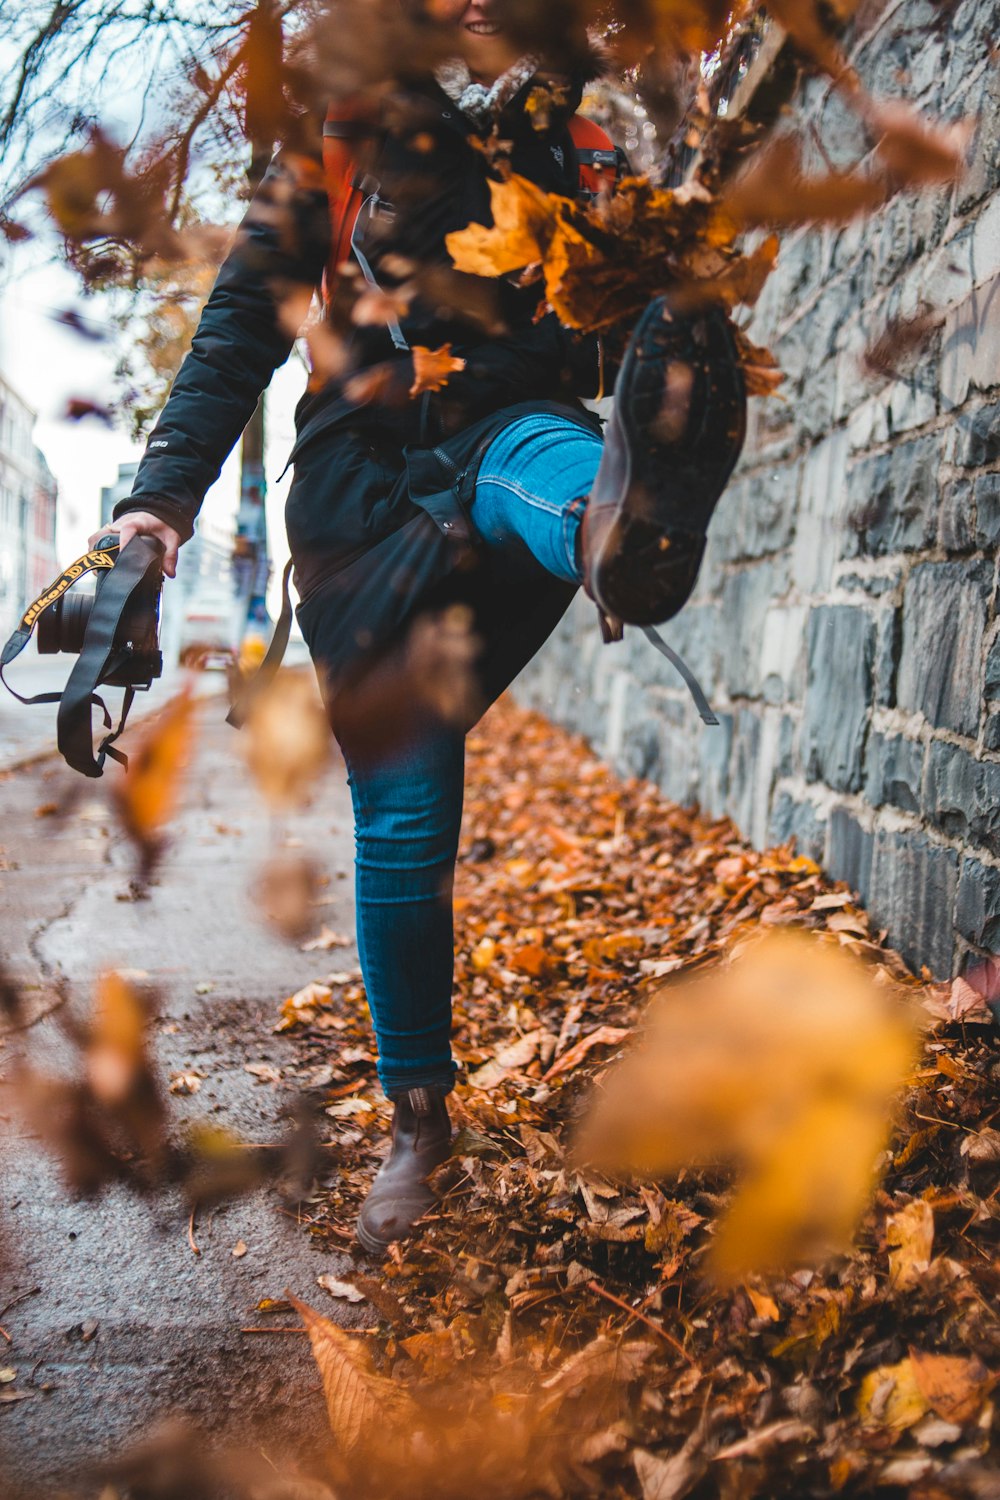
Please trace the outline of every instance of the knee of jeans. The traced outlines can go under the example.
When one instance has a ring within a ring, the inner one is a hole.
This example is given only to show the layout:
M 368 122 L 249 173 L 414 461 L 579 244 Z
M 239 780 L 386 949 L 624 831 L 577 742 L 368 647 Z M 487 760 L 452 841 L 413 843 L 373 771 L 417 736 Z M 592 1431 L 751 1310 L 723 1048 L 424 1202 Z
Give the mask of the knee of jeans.
M 401 865 L 438 863 L 454 859 L 457 852 L 461 820 L 461 803 L 433 788 L 411 787 L 406 795 L 397 794 L 378 799 L 366 799 L 355 811 L 355 838 L 359 858 L 374 860 L 381 864 L 398 861 Z

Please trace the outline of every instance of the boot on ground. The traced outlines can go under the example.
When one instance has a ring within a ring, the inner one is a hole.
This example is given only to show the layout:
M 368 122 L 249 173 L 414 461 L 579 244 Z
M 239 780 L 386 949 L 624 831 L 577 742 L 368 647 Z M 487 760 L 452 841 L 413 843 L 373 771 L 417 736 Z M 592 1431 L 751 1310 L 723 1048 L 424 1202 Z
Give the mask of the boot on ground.
M 390 1244 L 409 1235 L 417 1221 L 432 1208 L 437 1200 L 426 1179 L 449 1156 L 451 1148 L 451 1126 L 444 1094 L 431 1087 L 412 1088 L 395 1100 L 391 1148 L 373 1183 L 357 1221 L 356 1236 L 363 1249 L 374 1256 L 384 1254 Z

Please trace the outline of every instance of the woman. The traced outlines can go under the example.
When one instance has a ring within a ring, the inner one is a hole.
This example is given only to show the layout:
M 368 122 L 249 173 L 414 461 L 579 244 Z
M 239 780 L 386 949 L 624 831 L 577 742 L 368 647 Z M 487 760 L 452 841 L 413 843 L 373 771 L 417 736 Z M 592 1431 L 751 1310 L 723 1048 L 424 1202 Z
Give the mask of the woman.
M 693 588 L 708 520 L 743 443 L 744 393 L 732 337 L 720 311 L 672 316 L 662 300 L 646 311 L 626 351 L 607 437 L 577 398 L 598 396 L 608 375 L 600 339 L 572 335 L 539 310 L 538 287 L 459 276 L 451 270 L 444 236 L 471 223 L 491 223 L 489 185 L 498 157 L 543 189 L 574 197 L 593 152 L 581 162 L 571 124 L 586 78 L 584 69 L 552 75 L 537 58 L 511 58 L 491 0 L 450 0 L 433 8 L 460 59 L 413 75 L 378 105 L 331 113 L 324 126 L 324 159 L 287 151 L 274 162 L 205 309 L 196 337 L 149 443 L 130 498 L 115 510 L 122 544 L 141 531 L 164 542 L 169 577 L 207 490 L 293 340 L 284 308 L 325 276 L 326 318 L 348 337 L 348 369 L 310 388 L 300 403 L 286 520 L 300 603 L 298 612 L 348 768 L 356 818 L 358 949 L 378 1044 L 380 1080 L 395 1106 L 391 1148 L 360 1214 L 357 1238 L 373 1254 L 409 1231 L 434 1200 L 425 1178 L 450 1149 L 452 884 L 462 810 L 464 735 L 476 714 L 505 688 L 548 636 L 582 582 L 605 617 L 646 624 L 675 614 Z M 478 703 L 445 713 L 413 664 L 414 625 L 457 602 L 469 607 L 479 648 L 474 668 Z M 412 349 L 448 346 L 463 363 L 440 392 L 419 391 Z M 381 721 L 392 702 L 391 743 Z M 359 319 L 357 288 L 368 297 Z

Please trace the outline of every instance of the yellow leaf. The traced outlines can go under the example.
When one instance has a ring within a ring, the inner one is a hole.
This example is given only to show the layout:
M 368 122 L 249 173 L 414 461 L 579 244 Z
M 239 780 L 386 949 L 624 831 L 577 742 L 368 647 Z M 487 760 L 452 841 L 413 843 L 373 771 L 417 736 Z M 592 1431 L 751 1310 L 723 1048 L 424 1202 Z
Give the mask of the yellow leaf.
M 930 1204 L 921 1198 L 908 1205 L 898 1213 L 890 1216 L 887 1222 L 887 1241 L 889 1249 L 890 1283 L 895 1290 L 904 1291 L 917 1285 L 930 1264 L 934 1233 L 934 1215 Z
M 757 1317 L 774 1322 L 779 1321 L 781 1314 L 776 1302 L 769 1296 L 748 1286 L 746 1291 Z
M 146 1012 L 137 994 L 120 974 L 110 971 L 98 979 L 90 1044 L 87 1055 L 87 1071 L 94 1094 L 104 1105 L 115 1106 L 128 1099 L 145 1064 L 145 1042 Z
M 928 1404 L 920 1389 L 912 1361 L 907 1357 L 894 1366 L 879 1366 L 864 1377 L 857 1398 L 857 1409 L 862 1422 L 868 1427 L 886 1427 L 900 1432 L 914 1425 L 927 1412 Z
M 686 1165 L 722 1161 L 738 1167 L 742 1175 L 729 1215 L 720 1222 L 712 1247 L 716 1273 L 726 1281 L 743 1280 L 755 1272 L 789 1267 L 847 1245 L 873 1185 L 875 1166 L 887 1138 L 890 1100 L 905 1080 L 915 1042 L 911 1015 L 863 964 L 826 937 L 775 933 L 752 945 L 727 966 L 671 987 L 650 1010 L 636 1049 L 606 1075 L 581 1139 L 583 1158 L 606 1170 L 633 1173 L 656 1180 Z

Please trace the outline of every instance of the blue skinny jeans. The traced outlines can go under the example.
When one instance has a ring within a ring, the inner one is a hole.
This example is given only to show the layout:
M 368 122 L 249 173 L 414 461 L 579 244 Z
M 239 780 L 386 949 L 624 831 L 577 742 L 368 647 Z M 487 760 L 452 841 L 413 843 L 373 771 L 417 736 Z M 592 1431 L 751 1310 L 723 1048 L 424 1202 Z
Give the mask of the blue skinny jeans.
M 359 957 L 378 1045 L 380 1082 L 390 1098 L 424 1084 L 451 1089 L 454 1073 L 450 1042 L 454 947 L 452 893 L 463 805 L 464 734 L 437 722 L 386 759 L 372 763 L 345 750 L 354 807 L 356 847 L 356 920 Z M 577 547 L 580 519 L 600 461 L 600 437 L 562 417 L 540 415 L 519 419 L 499 434 L 484 455 L 471 512 L 472 522 L 487 546 L 516 553 L 527 551 L 561 580 L 580 583 Z

